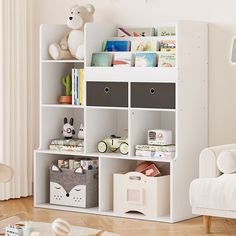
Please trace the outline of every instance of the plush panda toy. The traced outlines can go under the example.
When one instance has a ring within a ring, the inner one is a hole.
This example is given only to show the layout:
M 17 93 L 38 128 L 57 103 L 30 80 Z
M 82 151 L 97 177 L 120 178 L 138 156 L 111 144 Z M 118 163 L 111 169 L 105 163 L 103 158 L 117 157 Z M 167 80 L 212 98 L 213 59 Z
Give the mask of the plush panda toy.
M 93 15 L 95 11 L 95 9 L 93 5 L 89 4 L 85 6 L 83 6 L 75 5 L 70 8 L 70 14 L 67 21 L 67 26 L 72 30 L 64 36 L 59 44 L 57 43 L 52 43 L 49 47 L 49 53 L 51 57 L 55 60 L 69 59 L 76 58 L 80 60 L 84 59 L 84 27 L 85 23 L 94 21 L 93 20 Z
M 65 116 L 64 121 L 64 123 L 62 132 L 64 137 L 66 138 L 64 139 L 72 139 L 74 134 L 75 134 L 75 131 L 73 126 L 73 122 L 74 122 L 73 118 L 71 118 L 69 124 L 67 119 Z

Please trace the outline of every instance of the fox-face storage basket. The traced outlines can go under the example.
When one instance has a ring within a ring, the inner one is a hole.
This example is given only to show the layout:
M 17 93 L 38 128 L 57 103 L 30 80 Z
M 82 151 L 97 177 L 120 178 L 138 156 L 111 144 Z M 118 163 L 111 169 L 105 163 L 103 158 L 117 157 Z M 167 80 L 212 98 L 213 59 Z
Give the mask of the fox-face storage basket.
M 54 165 L 50 169 L 50 204 L 53 204 L 69 206 L 87 208 L 94 207 L 98 205 L 98 169 L 86 170 L 82 173 L 77 173 L 73 170 L 67 169 L 60 169 Z

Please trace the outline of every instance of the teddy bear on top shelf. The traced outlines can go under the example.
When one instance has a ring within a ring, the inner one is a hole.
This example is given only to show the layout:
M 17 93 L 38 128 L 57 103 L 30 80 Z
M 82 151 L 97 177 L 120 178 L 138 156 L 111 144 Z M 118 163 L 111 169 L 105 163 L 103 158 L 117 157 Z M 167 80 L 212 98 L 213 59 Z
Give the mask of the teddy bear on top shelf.
M 70 14 L 67 21 L 67 26 L 72 30 L 63 36 L 65 37 L 62 38 L 60 43 L 53 43 L 49 45 L 49 53 L 51 57 L 55 60 L 71 59 L 75 58 L 79 60 L 83 60 L 84 58 L 84 27 L 85 23 L 89 22 L 93 22 L 93 15 L 95 11 L 95 9 L 93 5 L 89 4 L 84 6 L 75 5 L 70 8 Z

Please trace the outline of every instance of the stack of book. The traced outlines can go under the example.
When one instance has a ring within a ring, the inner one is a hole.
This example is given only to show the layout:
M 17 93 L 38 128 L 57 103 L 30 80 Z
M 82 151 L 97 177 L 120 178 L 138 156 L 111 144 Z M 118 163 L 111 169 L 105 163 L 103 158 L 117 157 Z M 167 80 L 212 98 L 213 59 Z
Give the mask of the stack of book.
M 84 140 L 78 139 L 72 138 L 74 139 L 55 139 L 50 142 L 49 148 L 50 150 L 65 151 L 83 152 L 84 152 Z
M 75 68 L 76 69 L 72 69 L 72 105 L 83 105 L 83 69 L 79 69 Z
M 136 145 L 135 148 L 135 154 L 136 156 L 147 157 L 159 157 L 170 158 L 174 158 L 175 156 L 175 145 L 140 145 Z

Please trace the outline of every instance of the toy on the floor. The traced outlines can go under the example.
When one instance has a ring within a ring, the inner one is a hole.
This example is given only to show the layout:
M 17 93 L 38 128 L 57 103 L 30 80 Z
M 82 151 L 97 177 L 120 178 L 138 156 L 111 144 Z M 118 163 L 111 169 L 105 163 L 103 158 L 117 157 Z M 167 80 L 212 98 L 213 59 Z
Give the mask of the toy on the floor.
M 52 222 L 52 227 L 51 225 L 52 232 L 55 234 L 53 235 L 60 236 L 65 236 L 69 234 L 70 230 L 70 225 L 66 220 L 61 218 L 58 218 Z
M 79 59 L 79 60 L 84 58 L 84 27 L 85 23 L 89 22 L 93 22 L 93 15 L 95 11 L 95 9 L 93 5 L 89 4 L 84 6 L 75 5 L 70 8 L 70 14 L 67 21 L 67 26 L 72 30 L 68 32 L 67 32 L 61 40 L 60 44 L 53 42 L 55 43 L 50 44 L 49 49 L 49 53 L 51 57 L 55 60 L 68 59 L 72 59 L 73 57 Z
M 112 152 L 117 152 L 115 151 L 119 150 L 121 154 L 125 155 L 128 154 L 128 147 L 129 149 L 128 143 L 128 139 L 126 138 L 119 137 L 115 135 L 111 135 L 110 137 L 102 140 L 98 142 L 97 147 L 99 152 L 101 153 L 105 153 L 108 149 Z
M 11 225 L 8 225 L 5 229 L 5 235 L 10 236 L 30 236 L 31 234 L 31 229 L 30 224 L 29 222 L 25 222 L 23 225 L 23 223 L 19 223 Z
M 72 136 L 76 133 L 75 132 L 73 125 L 74 119 L 72 118 L 71 117 L 69 123 L 66 117 L 64 119 L 64 123 L 62 132 L 64 137 L 66 138 L 64 139 L 70 139 L 74 137 Z
M 147 161 L 145 161 L 141 163 L 136 167 L 135 171 L 138 172 L 139 172 L 147 176 L 150 176 L 155 177 L 161 174 L 161 173 L 157 167 L 153 162 Z

